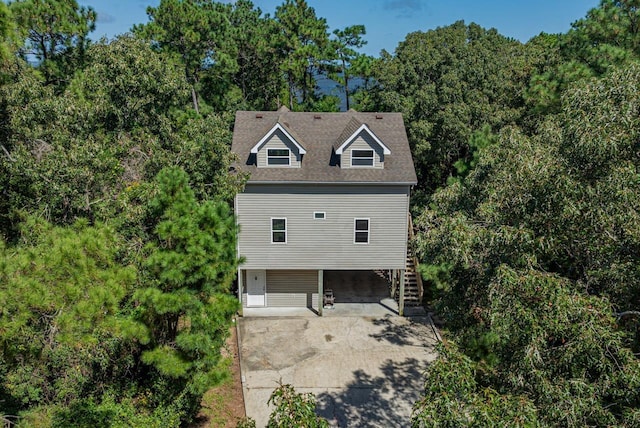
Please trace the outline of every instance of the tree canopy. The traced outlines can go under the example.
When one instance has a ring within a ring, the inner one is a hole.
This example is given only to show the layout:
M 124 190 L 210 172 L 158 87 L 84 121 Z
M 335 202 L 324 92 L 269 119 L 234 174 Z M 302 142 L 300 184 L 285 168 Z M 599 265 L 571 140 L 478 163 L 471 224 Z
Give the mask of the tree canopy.
M 240 109 L 335 111 L 340 105 L 336 94 L 318 91 L 318 77 L 331 77 L 344 92 L 348 108 L 403 112 L 419 182 L 411 197 L 417 232 L 414 242 L 427 288 L 427 305 L 443 320 L 443 337 L 439 358 L 427 370 L 424 393 L 414 409 L 413 426 L 640 426 L 640 178 L 640 73 L 637 1 L 603 0 L 563 34 L 540 34 L 524 44 L 473 23 L 455 22 L 448 26 L 408 34 L 393 53 L 383 52 L 378 59 L 361 53 L 367 30 L 359 23 L 332 30 L 305 0 L 284 0 L 271 17 L 249 1 L 163 0 L 147 10 L 149 21 L 112 40 L 89 40 L 98 22 L 96 11 L 73 0 L 18 0 L 0 3 L 0 334 L 0 404 L 31 426 L 185 426 L 197 412 L 204 390 L 226 376 L 225 360 L 220 352 L 238 302 L 229 292 L 240 260 L 235 252 L 236 227 L 230 203 L 247 178 L 235 171 L 230 146 L 233 113 Z M 277 408 L 269 424 L 326 424 L 314 415 L 313 399 L 281 384 L 270 400 Z
M 20 49 L 20 54 L 26 59 L 32 58 L 38 62 L 47 82 L 59 84 L 65 82 L 71 75 L 77 63 L 82 61 L 83 55 L 88 43 L 87 35 L 95 29 L 96 13 L 91 7 L 80 7 L 76 0 L 60 0 L 56 1 L 42 0 L 16 0 L 9 3 L 9 7 L 15 20 L 19 39 L 24 41 Z
M 233 157 L 230 152 L 230 112 L 196 112 L 191 103 L 190 85 L 181 58 L 133 34 L 91 43 L 86 39 L 89 27 L 71 25 L 78 16 L 92 22 L 96 15 L 73 2 L 27 1 L 0 7 L 0 27 L 5 35 L 0 66 L 0 194 L 0 285 L 2 345 L 0 351 L 0 400 L 4 413 L 15 415 L 28 424 L 51 426 L 88 425 L 111 426 L 179 426 L 196 416 L 204 391 L 226 377 L 225 361 L 220 352 L 238 302 L 228 293 L 238 262 L 235 250 L 235 222 L 228 206 L 244 177 L 228 173 Z M 52 20 L 59 23 L 44 46 L 41 60 L 28 62 L 34 40 L 20 39 L 41 24 L 19 19 L 7 26 L 11 14 L 30 14 L 35 6 L 58 12 Z M 156 201 L 167 193 L 167 173 L 184 196 L 181 210 Z M 176 279 L 162 260 L 180 256 L 193 263 Z M 183 306 L 168 312 L 160 297 L 181 301 Z M 173 230 L 178 223 L 189 234 L 182 243 Z M 163 335 L 163 326 L 181 323 L 172 336 Z M 172 276 L 172 290 L 162 289 L 162 282 Z M 194 254 L 207 255 L 197 262 Z
M 461 21 L 448 26 L 429 31 L 411 33 L 397 48 L 394 55 L 384 52 L 374 68 L 374 76 L 380 85 L 371 108 L 384 111 L 393 110 L 402 112 L 406 123 L 418 175 L 420 188 L 427 192 L 431 192 L 446 182 L 447 178 L 453 174 L 453 165 L 457 160 L 466 156 L 468 151 L 467 143 L 473 132 L 487 125 L 495 131 L 508 124 L 517 124 L 523 114 L 522 86 L 527 82 L 527 58 L 522 44 L 502 36 L 495 30 L 486 30 L 475 24 L 466 25 Z
M 639 308 L 639 298 L 640 190 L 638 179 L 640 160 L 637 149 L 639 64 L 618 69 L 609 77 L 572 84 L 564 94 L 560 114 L 548 117 L 531 136 L 511 127 L 503 129 L 496 142 L 480 150 L 477 165 L 467 177 L 435 192 L 430 205 L 417 221 L 421 229 L 417 245 L 427 265 L 424 274 L 437 287 L 435 306 L 471 363 L 472 370 L 460 375 L 472 385 L 466 393 L 476 397 L 486 387 L 498 394 L 499 401 L 476 401 L 466 394 L 455 400 L 471 412 L 503 412 L 499 406 L 523 396 L 531 418 L 545 425 L 586 426 L 620 425 L 631 426 L 638 422 L 638 385 L 640 374 L 637 357 L 637 324 L 619 314 Z M 431 386 L 415 422 L 433 421 L 441 399 L 432 404 L 427 398 L 434 393 Z M 439 368 L 429 372 L 440 385 L 447 380 Z M 464 359 L 454 347 L 446 352 L 453 360 Z

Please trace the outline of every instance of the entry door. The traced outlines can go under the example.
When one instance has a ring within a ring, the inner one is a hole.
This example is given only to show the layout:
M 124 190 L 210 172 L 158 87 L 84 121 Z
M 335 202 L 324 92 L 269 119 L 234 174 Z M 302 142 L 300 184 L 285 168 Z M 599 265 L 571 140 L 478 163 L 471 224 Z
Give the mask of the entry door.
M 265 306 L 266 273 L 266 270 L 247 270 L 247 306 L 256 307 L 260 307 Z

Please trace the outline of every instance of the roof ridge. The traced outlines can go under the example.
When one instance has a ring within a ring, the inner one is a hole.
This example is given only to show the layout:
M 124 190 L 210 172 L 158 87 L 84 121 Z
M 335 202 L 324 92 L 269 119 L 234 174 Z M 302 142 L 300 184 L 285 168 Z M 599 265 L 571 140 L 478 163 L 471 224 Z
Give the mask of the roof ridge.
M 361 126 L 366 124 L 354 116 L 352 117 L 345 127 L 336 142 L 338 148 L 339 147 L 358 130 Z
M 290 135 L 295 141 L 298 144 L 304 149 L 305 147 L 304 141 L 291 125 L 287 122 L 284 121 L 285 119 L 283 114 L 279 114 L 276 123 L 279 124 L 284 128 L 285 128 Z

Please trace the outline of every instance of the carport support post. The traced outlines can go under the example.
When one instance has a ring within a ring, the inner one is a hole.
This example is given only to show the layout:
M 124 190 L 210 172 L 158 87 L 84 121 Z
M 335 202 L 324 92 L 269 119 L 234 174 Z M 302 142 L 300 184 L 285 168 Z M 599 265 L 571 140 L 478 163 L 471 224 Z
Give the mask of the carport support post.
M 400 269 L 399 272 L 399 315 L 402 316 L 404 315 L 404 298 L 405 280 L 404 269 Z
M 238 275 L 237 279 L 238 285 L 238 297 L 240 304 L 240 312 L 242 315 L 242 304 L 243 284 L 243 273 L 242 269 L 238 269 Z
M 323 315 L 324 298 L 323 285 L 323 270 L 318 270 L 318 315 L 321 316 Z

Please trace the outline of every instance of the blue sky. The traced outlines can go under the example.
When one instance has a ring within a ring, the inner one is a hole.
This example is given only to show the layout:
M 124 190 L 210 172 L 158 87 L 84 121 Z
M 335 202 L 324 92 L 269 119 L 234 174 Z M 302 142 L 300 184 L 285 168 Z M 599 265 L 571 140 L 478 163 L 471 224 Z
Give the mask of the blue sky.
M 598 5 L 600 0 L 375 0 L 307 0 L 308 4 L 315 9 L 317 16 L 326 18 L 330 30 L 363 23 L 367 31 L 365 38 L 368 42 L 362 51 L 370 55 L 378 56 L 382 48 L 392 53 L 409 32 L 424 31 L 451 24 L 459 19 L 468 23 L 475 22 L 486 28 L 496 28 L 501 34 L 525 42 L 542 31 L 550 33 L 566 32 L 570 27 L 571 23 L 585 16 L 588 10 Z M 92 38 L 97 39 L 102 36 L 113 37 L 129 30 L 133 24 L 147 22 L 146 6 L 157 6 L 160 0 L 79 0 L 80 5 L 91 5 L 98 13 L 98 23 Z M 265 13 L 274 14 L 275 8 L 285 0 L 254 0 L 254 4 Z

